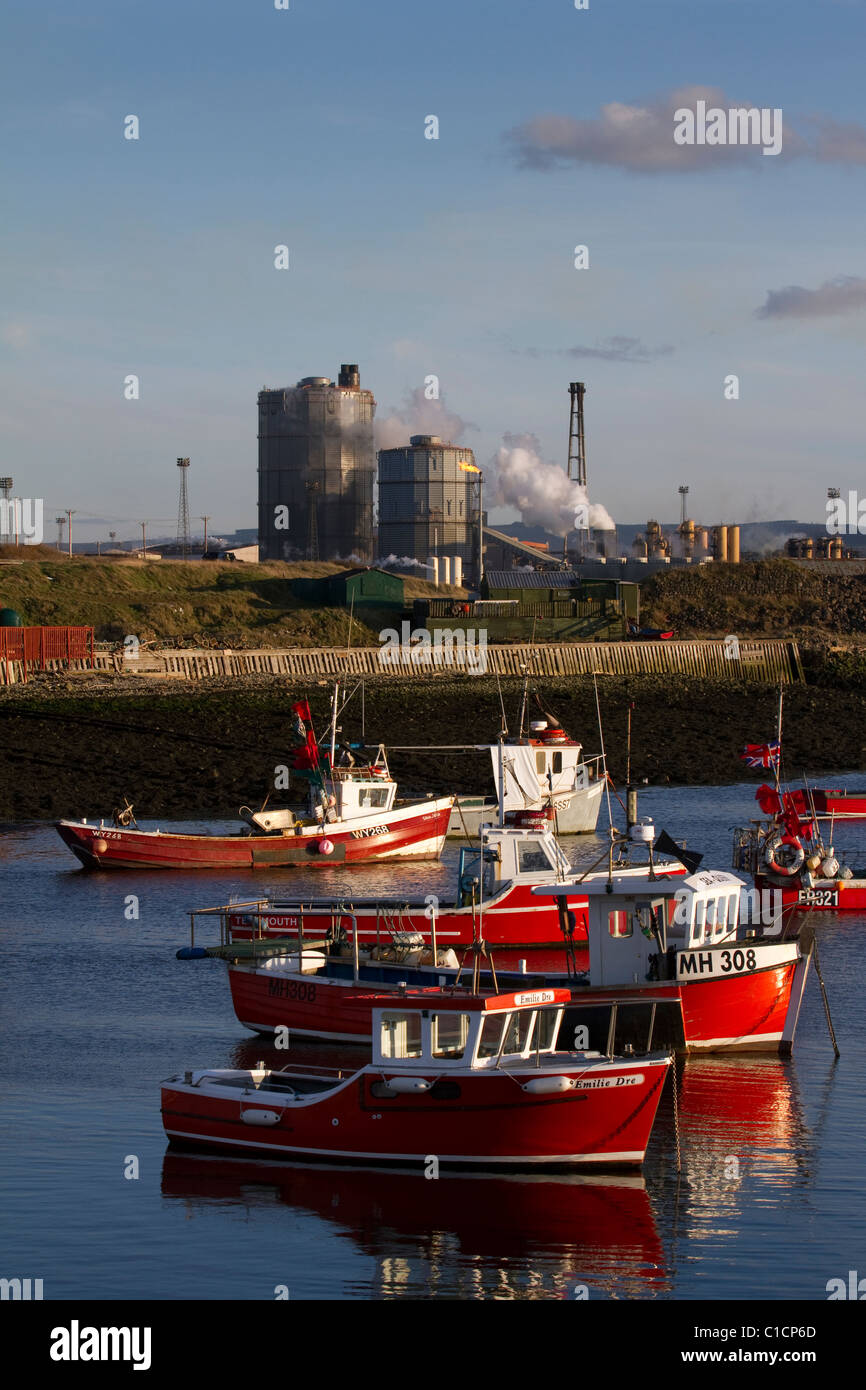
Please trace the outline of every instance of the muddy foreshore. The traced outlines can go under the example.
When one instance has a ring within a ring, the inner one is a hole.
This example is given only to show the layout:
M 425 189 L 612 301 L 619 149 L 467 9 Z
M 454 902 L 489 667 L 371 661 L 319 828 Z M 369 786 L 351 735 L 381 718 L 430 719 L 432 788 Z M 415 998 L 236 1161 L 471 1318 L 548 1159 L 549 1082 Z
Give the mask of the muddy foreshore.
M 290 761 L 290 702 L 308 695 L 318 732 L 327 725 L 331 686 L 324 680 L 292 685 L 281 678 L 143 685 L 139 679 L 99 680 L 46 676 L 0 692 L 0 820 L 7 822 L 62 817 L 105 817 L 127 796 L 141 817 L 197 818 L 233 816 L 240 805 L 259 806 L 270 791 L 272 805 L 298 800 L 299 783 L 288 793 L 273 791 L 275 768 Z M 627 713 L 632 704 L 631 778 L 653 784 L 713 784 L 760 778 L 747 772 L 737 755 L 744 744 L 775 737 L 778 688 L 677 678 L 602 678 L 599 689 L 609 770 L 619 783 L 625 780 Z M 494 737 L 502 718 L 496 681 L 438 679 L 407 681 L 366 681 L 363 694 L 363 735 L 367 744 L 444 745 L 484 743 Z M 785 689 L 784 747 L 787 776 L 866 768 L 866 691 L 797 685 Z M 394 751 L 389 758 L 403 795 L 492 790 L 489 760 L 481 753 Z M 600 748 L 592 681 L 543 681 L 537 686 L 541 702 L 591 754 Z M 340 719 L 344 739 L 362 737 L 362 704 L 360 687 Z M 517 728 L 521 689 L 518 681 L 502 681 L 502 699 L 512 733 Z M 528 718 L 540 716 L 531 696 Z

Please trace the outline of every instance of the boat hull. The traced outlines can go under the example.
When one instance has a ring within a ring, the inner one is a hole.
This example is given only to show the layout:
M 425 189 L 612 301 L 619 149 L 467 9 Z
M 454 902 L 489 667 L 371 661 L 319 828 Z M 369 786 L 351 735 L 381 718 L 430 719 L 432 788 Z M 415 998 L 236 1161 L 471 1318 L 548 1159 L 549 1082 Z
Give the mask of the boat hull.
M 786 1055 L 791 1053 L 812 953 L 795 941 L 751 945 L 744 943 L 702 951 L 678 952 L 678 979 L 627 986 L 590 986 L 573 991 L 573 1004 L 583 999 L 657 1002 L 675 1000 L 679 1005 L 682 1027 L 682 1048 L 687 1052 L 750 1052 Z M 691 978 L 691 970 L 700 971 L 702 960 L 707 978 Z M 755 967 L 748 968 L 749 952 L 754 953 Z M 743 957 L 743 969 L 729 963 Z M 730 967 L 731 973 L 719 974 L 719 968 Z
M 755 1052 L 787 1055 L 792 1049 L 810 958 L 794 941 L 757 947 L 759 967 L 725 976 L 653 982 L 628 986 L 579 985 L 572 990 L 572 1006 L 622 1001 L 672 1005 L 678 1012 L 681 1030 L 680 1044 L 686 1052 Z M 237 1020 L 252 1031 L 269 1035 L 282 1028 L 294 1035 L 363 1043 L 372 1036 L 372 1009 L 386 986 L 382 978 L 355 981 L 351 976 L 336 978 L 284 968 L 274 961 L 268 966 L 230 962 L 227 973 Z M 429 983 L 450 983 L 453 976 L 430 968 Z M 566 976 L 547 974 L 546 984 L 569 985 Z
M 802 789 L 796 789 L 791 795 L 795 806 L 803 817 L 811 816 L 813 807 L 816 815 L 821 818 L 834 818 L 838 820 L 853 820 L 866 819 L 866 791 L 822 788 L 810 788 L 808 793 Z
M 482 913 L 472 906 L 440 905 L 436 908 L 435 930 L 437 948 L 452 948 L 459 954 L 467 949 L 479 934 L 493 953 L 497 967 L 519 969 L 524 959 L 529 970 L 562 971 L 564 964 L 564 947 L 557 904 L 534 895 L 530 884 L 513 884 L 485 902 Z M 228 913 L 228 925 L 232 941 L 249 940 L 258 935 L 267 940 L 297 935 L 301 924 L 306 937 L 323 936 L 333 928 L 352 934 L 355 920 L 360 948 L 390 943 L 392 931 L 420 934 L 426 947 L 433 947 L 433 925 L 430 905 L 420 902 L 406 904 L 356 903 L 344 901 L 329 908 L 321 903 L 303 913 L 303 924 L 297 910 L 273 908 L 253 915 L 240 910 Z M 586 941 L 587 897 L 578 890 L 567 901 L 575 916 L 575 941 Z
M 605 784 L 600 781 L 572 791 L 556 793 L 554 798 L 555 828 L 558 835 L 587 834 L 595 832 Z M 477 838 L 483 825 L 495 824 L 498 816 L 498 806 L 495 800 L 481 797 L 459 797 L 451 814 L 448 831 L 448 839 Z
M 757 893 L 779 894 L 785 921 L 793 912 L 853 912 L 866 913 L 866 878 L 819 880 L 812 886 L 805 885 L 799 875 L 785 882 L 770 882 L 765 875 L 758 873 L 753 876 Z
M 167 833 L 88 825 L 63 820 L 56 825 L 60 837 L 88 869 L 264 869 L 344 865 L 392 860 L 435 860 L 441 856 L 453 799 L 445 798 L 364 818 L 350 828 L 330 825 L 301 834 L 217 836 Z M 323 841 L 331 844 L 331 853 L 323 852 Z
M 387 1094 L 388 1068 L 366 1068 L 319 1098 L 297 1102 L 277 1100 L 257 1090 L 225 1096 L 218 1087 L 172 1080 L 162 1087 L 162 1117 L 167 1136 L 172 1143 L 290 1159 L 428 1166 L 432 1158 L 446 1167 L 515 1168 L 638 1167 L 643 1160 L 669 1065 L 667 1058 L 596 1068 L 565 1053 L 555 1073 L 576 1083 L 563 1094 L 529 1095 L 520 1084 L 539 1074 L 528 1067 L 519 1071 L 451 1072 L 426 1092 Z M 250 1113 L 260 1111 L 260 1124 Z

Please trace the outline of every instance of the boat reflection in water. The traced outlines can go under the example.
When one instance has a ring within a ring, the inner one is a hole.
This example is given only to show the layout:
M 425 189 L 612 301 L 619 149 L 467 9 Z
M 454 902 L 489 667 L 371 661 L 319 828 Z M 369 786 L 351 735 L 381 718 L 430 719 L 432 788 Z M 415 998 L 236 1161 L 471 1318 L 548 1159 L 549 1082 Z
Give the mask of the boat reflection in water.
M 744 1287 L 763 1287 L 772 1266 L 780 1270 L 773 1297 L 785 1297 L 786 1212 L 794 1222 L 814 1185 L 819 1159 L 824 1108 L 834 1075 L 830 1061 L 825 1095 L 807 1117 L 799 1091 L 796 1062 L 776 1056 L 719 1055 L 688 1058 L 678 1066 L 679 1127 L 683 1171 L 676 1173 L 672 1104 L 668 1098 L 657 1119 L 655 1156 L 647 1166 L 647 1174 L 673 1277 L 684 1263 L 699 1266 L 713 1281 L 715 1296 L 739 1298 Z
M 669 1292 L 663 1252 L 643 1178 L 633 1176 L 442 1175 L 428 1181 L 423 1174 L 378 1169 L 274 1163 L 168 1151 L 163 1159 L 162 1190 L 164 1197 L 182 1199 L 193 1218 L 217 1203 L 228 1208 L 286 1207 L 308 1212 L 351 1238 L 360 1253 L 376 1261 L 375 1297 L 574 1298 L 576 1286 L 585 1285 L 589 1298 L 645 1298 Z

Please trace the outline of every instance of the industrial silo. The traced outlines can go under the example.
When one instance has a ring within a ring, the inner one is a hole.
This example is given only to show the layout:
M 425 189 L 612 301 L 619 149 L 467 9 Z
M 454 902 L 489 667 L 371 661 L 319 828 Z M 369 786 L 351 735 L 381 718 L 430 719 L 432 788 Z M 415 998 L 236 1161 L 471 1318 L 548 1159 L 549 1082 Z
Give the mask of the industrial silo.
M 407 446 L 381 450 L 379 454 L 379 510 L 378 547 L 381 556 L 395 555 L 427 562 L 429 557 L 460 559 L 463 567 L 475 576 L 478 564 L 478 519 L 481 476 L 471 449 L 444 442 L 437 436 L 414 435 Z M 446 581 L 440 564 L 440 580 Z
M 357 364 L 342 364 L 337 384 L 325 377 L 305 377 L 294 387 L 262 390 L 258 397 L 259 427 L 259 536 L 261 559 L 299 560 L 308 559 L 373 561 L 373 498 L 376 464 L 373 430 L 375 402 L 372 392 L 361 388 Z

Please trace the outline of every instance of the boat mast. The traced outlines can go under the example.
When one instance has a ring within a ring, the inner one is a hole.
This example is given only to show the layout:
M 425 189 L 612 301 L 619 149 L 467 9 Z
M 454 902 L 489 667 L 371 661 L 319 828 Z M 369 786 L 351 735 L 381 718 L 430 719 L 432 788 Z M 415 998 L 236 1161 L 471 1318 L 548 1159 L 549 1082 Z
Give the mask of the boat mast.
M 337 682 L 334 689 L 332 710 L 330 752 L 331 770 L 331 779 L 333 783 L 334 777 L 337 715 L 339 695 L 339 682 Z
M 775 775 L 776 789 L 777 795 L 780 791 L 781 749 L 783 711 L 783 686 L 780 680 L 777 722 L 777 740 L 779 747 L 779 756 L 775 764 Z
M 525 675 L 520 714 L 518 739 L 523 740 L 525 718 L 528 693 L 529 671 L 528 666 L 524 666 Z
M 505 816 L 504 799 L 505 795 L 504 782 L 504 764 L 503 741 L 504 736 L 501 732 L 498 741 L 498 824 L 501 829 L 505 824 Z M 482 845 L 482 858 L 483 856 L 483 843 Z

